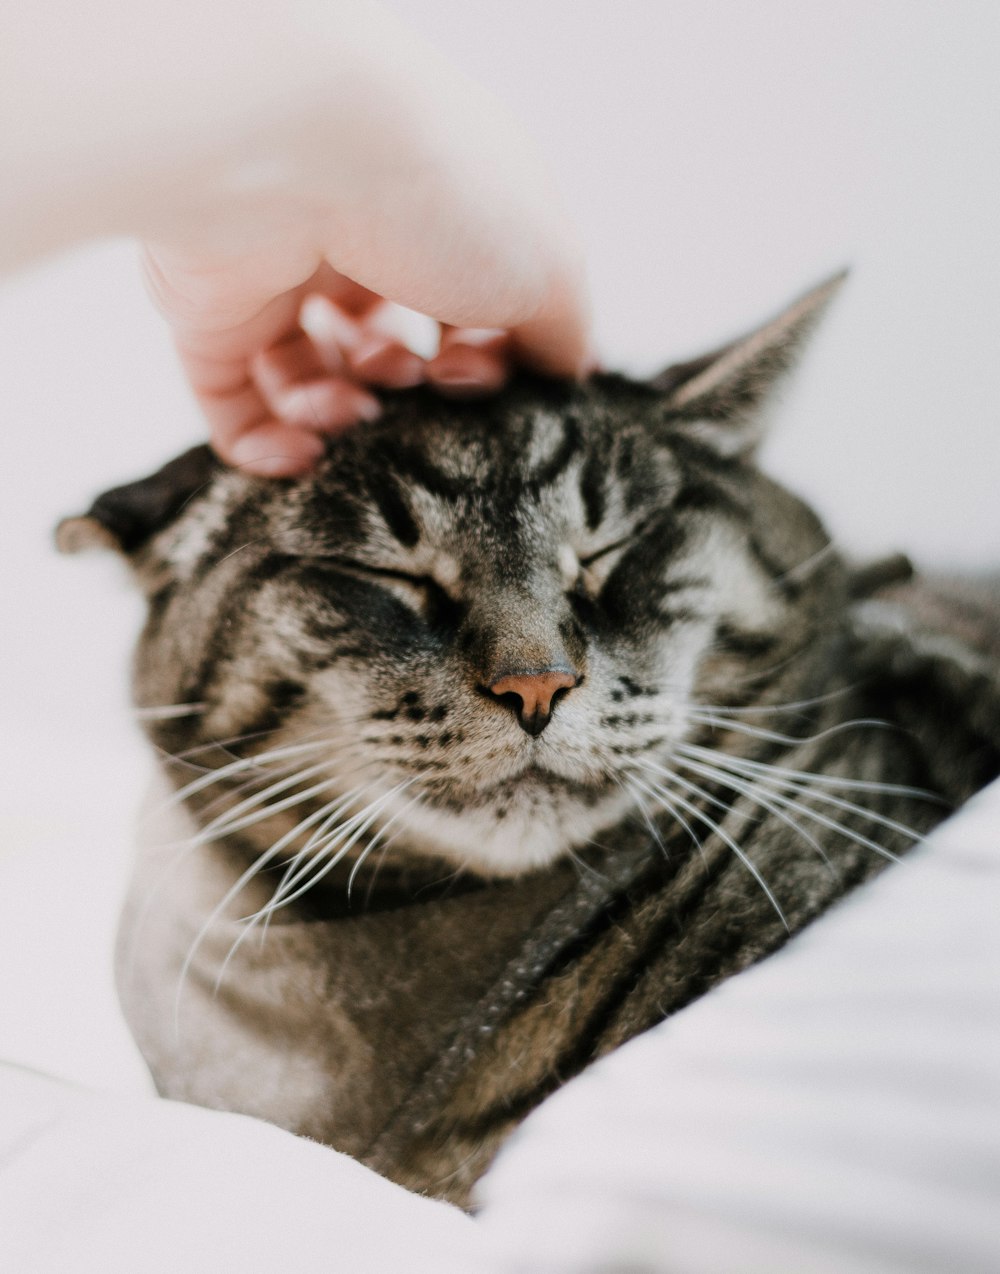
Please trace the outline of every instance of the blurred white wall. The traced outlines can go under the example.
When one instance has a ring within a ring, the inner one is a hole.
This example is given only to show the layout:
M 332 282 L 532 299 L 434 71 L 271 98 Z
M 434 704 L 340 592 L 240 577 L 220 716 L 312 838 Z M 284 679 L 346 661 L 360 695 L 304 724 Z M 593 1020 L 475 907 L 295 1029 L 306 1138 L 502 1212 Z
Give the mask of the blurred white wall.
M 501 96 L 535 133 L 559 177 L 588 248 L 599 343 L 607 365 L 644 372 L 707 347 L 766 316 L 797 291 L 847 262 L 855 270 L 787 398 L 767 460 L 772 470 L 811 498 L 843 541 L 858 553 L 905 547 L 928 564 L 996 565 L 1000 554 L 1000 376 L 1000 254 L 997 247 L 1000 6 L 993 0 L 753 0 L 620 0 L 615 5 L 566 0 L 394 0 L 400 14 Z M 12 850 L 28 841 L 61 784 L 67 795 L 46 843 L 110 811 L 108 859 L 116 861 L 136 783 L 124 691 L 127 650 L 139 609 L 114 562 L 55 557 L 49 535 L 59 515 L 81 510 L 97 490 L 148 471 L 202 434 L 161 326 L 142 293 L 129 244 L 89 245 L 0 285 L 0 407 L 3 431 L 0 512 L 0 703 L 6 730 L 0 761 L 0 930 L 17 949 L 67 889 L 44 858 L 17 878 L 45 889 L 30 906 L 2 872 Z M 88 909 L 67 904 L 59 922 L 87 933 Z M 0 951 L 0 968 L 20 987 L 25 958 Z M 80 889 L 87 864 L 75 863 Z
M 1000 5 L 991 0 L 621 0 L 614 4 L 548 0 L 471 6 L 461 0 L 395 0 L 394 7 L 503 98 L 537 134 L 551 160 L 586 239 L 601 349 L 610 365 L 643 371 L 737 333 L 802 288 L 847 263 L 855 272 L 795 386 L 770 453 L 771 468 L 817 502 L 833 527 L 857 550 L 908 546 L 926 562 L 996 563 L 1000 552 L 1000 500 L 994 495 L 1000 454 L 1000 169 Z

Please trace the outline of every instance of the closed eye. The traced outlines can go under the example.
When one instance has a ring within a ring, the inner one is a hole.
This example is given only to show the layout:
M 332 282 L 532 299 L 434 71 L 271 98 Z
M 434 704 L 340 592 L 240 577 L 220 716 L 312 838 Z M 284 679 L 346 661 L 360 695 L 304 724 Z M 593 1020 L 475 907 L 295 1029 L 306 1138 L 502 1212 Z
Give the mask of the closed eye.
M 638 532 L 634 531 L 614 542 L 584 557 L 579 560 L 580 567 L 585 569 L 601 559 L 627 546 L 637 538 Z
M 385 588 L 434 625 L 454 625 L 460 607 L 448 591 L 431 575 L 406 572 L 395 568 L 376 566 L 353 559 L 325 556 L 314 560 L 327 568 L 370 581 Z
M 395 581 L 419 587 L 440 587 L 431 576 L 415 574 L 392 568 L 376 567 L 369 564 L 346 559 L 328 558 L 327 560 L 332 566 L 377 580 Z
M 343 572 L 376 580 L 395 581 L 419 587 L 441 587 L 432 577 L 403 571 L 395 568 L 376 566 L 358 560 L 325 554 L 320 555 L 305 555 L 297 559 L 330 570 Z

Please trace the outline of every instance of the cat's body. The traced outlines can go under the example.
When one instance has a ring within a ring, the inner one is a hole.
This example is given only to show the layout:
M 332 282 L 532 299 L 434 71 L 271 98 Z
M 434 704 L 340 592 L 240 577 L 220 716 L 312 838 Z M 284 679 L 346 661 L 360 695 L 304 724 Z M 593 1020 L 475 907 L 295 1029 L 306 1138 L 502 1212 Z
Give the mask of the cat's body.
M 395 398 L 383 424 L 337 441 L 315 476 L 274 484 L 219 471 L 204 452 L 194 452 L 153 480 L 99 500 L 88 523 L 127 551 L 151 602 L 135 682 L 167 783 L 183 793 L 141 857 L 123 928 L 119 977 L 125 1009 L 162 1092 L 263 1116 L 345 1150 L 406 1185 L 463 1202 L 502 1138 L 539 1100 L 590 1062 L 764 955 L 937 822 L 1000 769 L 999 693 L 987 603 L 969 600 L 965 643 L 910 618 L 928 589 L 898 584 L 894 603 L 858 600 L 878 582 L 851 575 L 810 510 L 760 473 L 747 459 L 761 401 L 825 297 L 816 292 L 750 339 L 647 385 L 603 377 L 577 388 L 522 381 L 490 404 L 446 407 L 420 391 Z

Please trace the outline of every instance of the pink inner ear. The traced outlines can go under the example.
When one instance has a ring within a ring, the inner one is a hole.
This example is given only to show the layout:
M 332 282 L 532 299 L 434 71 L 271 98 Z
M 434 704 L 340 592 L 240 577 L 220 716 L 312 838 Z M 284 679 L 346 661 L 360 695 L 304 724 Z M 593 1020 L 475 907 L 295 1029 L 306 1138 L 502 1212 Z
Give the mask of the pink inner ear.
M 679 426 L 725 455 L 733 456 L 750 452 L 758 445 L 767 430 L 763 412 L 776 384 L 792 369 L 806 340 L 846 275 L 843 271 L 794 301 L 781 313 L 747 335 L 697 359 L 666 368 L 651 384 L 666 395 L 667 406 L 680 414 Z
M 683 363 L 671 364 L 655 376 L 650 383 L 653 388 L 670 397 L 684 384 L 697 376 L 725 353 L 730 346 L 726 346 Z
M 774 378 L 790 366 L 827 306 L 844 282 L 847 271 L 841 271 L 796 299 L 780 313 L 749 333 L 699 358 L 669 367 L 652 382 L 655 387 L 673 395 L 676 405 L 682 406 L 701 396 L 711 393 L 753 368 L 759 367 L 761 380 Z

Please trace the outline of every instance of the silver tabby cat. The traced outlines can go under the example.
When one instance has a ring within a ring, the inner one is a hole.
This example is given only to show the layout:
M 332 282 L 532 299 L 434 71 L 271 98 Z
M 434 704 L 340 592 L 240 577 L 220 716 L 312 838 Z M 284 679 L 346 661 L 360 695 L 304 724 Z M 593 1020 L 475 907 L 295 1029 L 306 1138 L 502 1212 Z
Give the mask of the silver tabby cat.
M 259 1115 L 342 1149 L 408 1186 L 463 1202 L 505 1135 L 538 1102 L 590 1062 L 758 959 L 904 850 L 1000 769 L 995 598 L 904 581 L 905 567 L 850 572 L 812 511 L 754 467 L 767 400 L 834 288 L 829 283 L 748 337 L 646 384 L 600 375 L 579 386 L 520 379 L 495 400 L 448 405 L 419 389 L 388 398 L 382 423 L 333 440 L 319 469 L 298 481 L 265 481 L 224 470 L 200 447 L 144 481 L 110 492 L 59 531 L 64 548 L 106 542 L 125 554 L 149 604 L 135 665 L 135 698 L 158 756 L 161 786 L 123 920 L 118 979 L 126 1012 L 160 1089 L 170 1096 Z

